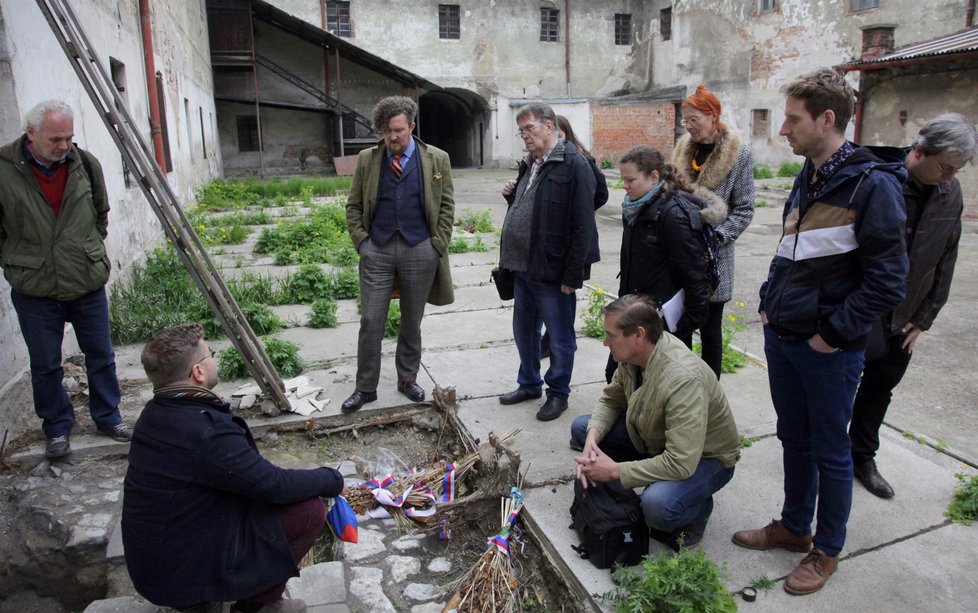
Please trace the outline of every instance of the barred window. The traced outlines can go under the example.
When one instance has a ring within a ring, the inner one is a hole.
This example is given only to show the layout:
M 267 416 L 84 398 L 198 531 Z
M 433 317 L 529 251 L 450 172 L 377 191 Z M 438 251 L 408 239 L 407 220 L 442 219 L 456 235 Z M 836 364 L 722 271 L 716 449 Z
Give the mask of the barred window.
M 326 12 L 326 30 L 339 37 L 351 37 L 350 16 L 349 2 L 344 0 L 326 0 L 325 4 Z
M 660 10 L 660 33 L 663 41 L 667 41 L 671 39 L 671 25 L 672 7 Z
M 559 12 L 557 9 L 545 8 L 541 8 L 540 11 L 541 18 L 540 41 L 545 42 L 559 42 Z
M 631 45 L 631 14 L 615 14 L 614 17 L 615 44 L 618 45 Z
M 776 0 L 758 0 L 758 7 L 757 9 L 758 13 L 763 13 L 772 11 L 776 10 L 778 5 Z
M 438 4 L 439 26 L 439 37 L 442 39 L 460 39 L 460 7 L 456 4 Z
M 239 152 L 253 152 L 259 150 L 258 126 L 257 116 L 253 115 L 239 116 L 236 118 L 237 124 L 237 131 Z
M 879 7 L 880 3 L 879 0 L 851 0 L 851 11 L 856 12 Z

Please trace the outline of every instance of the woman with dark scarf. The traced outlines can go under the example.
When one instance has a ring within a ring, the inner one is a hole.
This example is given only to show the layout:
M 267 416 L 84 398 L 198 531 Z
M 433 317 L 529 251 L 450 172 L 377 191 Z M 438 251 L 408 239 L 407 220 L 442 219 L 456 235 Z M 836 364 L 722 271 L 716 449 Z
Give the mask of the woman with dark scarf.
M 629 149 L 618 162 L 626 197 L 622 205 L 623 237 L 621 250 L 619 296 L 630 294 L 646 294 L 660 305 L 682 302 L 679 316 L 674 319 L 666 317 L 666 329 L 690 347 L 693 331 L 703 324 L 707 315 L 710 290 L 702 240 L 699 236 L 703 218 L 710 217 L 710 211 L 699 211 L 708 204 L 690 193 L 691 189 L 676 173 L 675 167 L 665 162 L 661 153 L 646 144 Z M 606 377 L 609 382 L 617 365 L 610 357 Z
M 721 218 L 713 222 L 719 243 L 719 285 L 710 297 L 707 319 L 700 330 L 703 359 L 720 378 L 722 358 L 722 323 L 724 306 L 732 297 L 734 274 L 734 242 L 749 225 L 754 215 L 754 198 L 753 163 L 751 151 L 741 140 L 740 136 L 720 120 L 721 106 L 719 99 L 703 85 L 699 85 L 694 93 L 682 103 L 683 124 L 688 132 L 678 141 L 673 152 L 672 161 L 683 181 L 697 189 L 696 193 L 707 198 L 711 203 L 711 209 L 722 207 L 727 211 Z

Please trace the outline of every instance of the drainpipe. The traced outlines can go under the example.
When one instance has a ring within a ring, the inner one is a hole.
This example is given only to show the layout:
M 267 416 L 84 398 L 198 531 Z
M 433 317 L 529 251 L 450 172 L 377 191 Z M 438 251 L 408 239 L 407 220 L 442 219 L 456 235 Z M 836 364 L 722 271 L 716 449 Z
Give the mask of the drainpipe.
M 330 96 L 329 52 L 329 45 L 323 45 L 323 81 L 324 85 L 323 90 L 326 96 Z M 321 27 L 324 32 L 327 31 L 327 15 L 326 0 L 320 0 Z M 333 143 L 333 139 L 329 137 L 329 130 L 327 129 L 325 134 L 326 138 L 326 145 L 330 156 L 335 158 L 335 153 Z
M 153 53 L 152 30 L 150 0 L 139 0 L 139 7 L 142 41 L 149 107 L 151 136 L 156 160 L 161 170 L 166 168 L 159 109 L 159 101 L 157 93 L 157 86 L 155 80 L 156 71 Z
M 857 93 L 854 111 L 854 134 L 853 141 L 858 144 L 862 142 L 862 125 L 863 121 L 864 99 L 862 92 Z
M 966 13 L 966 27 L 972 27 L 974 24 L 974 19 L 976 7 L 976 0 L 969 0 Z
M 567 99 L 571 97 L 571 75 L 570 52 L 570 0 L 565 0 L 565 72 L 566 94 Z

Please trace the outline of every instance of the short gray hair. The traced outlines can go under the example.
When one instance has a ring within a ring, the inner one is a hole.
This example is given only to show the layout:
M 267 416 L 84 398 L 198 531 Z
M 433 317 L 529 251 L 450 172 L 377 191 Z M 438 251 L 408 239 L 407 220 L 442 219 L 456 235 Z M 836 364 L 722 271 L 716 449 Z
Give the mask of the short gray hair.
M 919 131 L 912 144 L 912 148 L 919 150 L 928 156 L 946 153 L 959 157 L 965 162 L 972 162 L 978 152 L 978 133 L 974 124 L 962 115 L 957 113 L 948 113 L 937 116 L 926 123 Z
M 70 106 L 61 100 L 51 99 L 40 102 L 27 112 L 24 121 L 23 129 L 26 133 L 28 127 L 33 127 L 39 131 L 43 126 L 43 122 L 48 114 L 54 113 L 73 120 L 73 112 Z
M 516 118 L 517 120 L 532 116 L 541 121 L 550 121 L 553 125 L 555 129 L 558 129 L 557 117 L 552 107 L 546 103 L 540 102 L 533 102 L 523 106 L 518 110 Z

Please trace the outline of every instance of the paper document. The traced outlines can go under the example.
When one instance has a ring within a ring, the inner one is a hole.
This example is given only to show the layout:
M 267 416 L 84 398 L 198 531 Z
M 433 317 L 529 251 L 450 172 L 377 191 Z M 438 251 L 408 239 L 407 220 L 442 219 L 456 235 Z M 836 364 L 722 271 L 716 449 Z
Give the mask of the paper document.
M 668 331 L 672 332 L 675 328 L 684 311 L 684 290 L 680 289 L 675 295 L 662 305 L 662 310 L 666 325 Z

